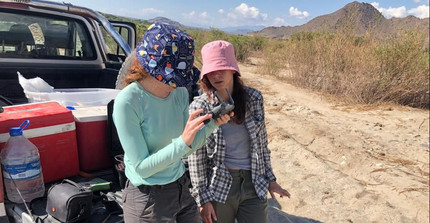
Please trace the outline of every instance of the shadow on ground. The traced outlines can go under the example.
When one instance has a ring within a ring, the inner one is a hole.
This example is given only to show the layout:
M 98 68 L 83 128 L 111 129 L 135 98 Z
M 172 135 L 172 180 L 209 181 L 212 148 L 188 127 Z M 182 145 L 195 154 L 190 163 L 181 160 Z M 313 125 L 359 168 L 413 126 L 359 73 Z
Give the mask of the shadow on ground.
M 320 221 L 308 218 L 290 215 L 285 212 L 281 210 L 281 206 L 276 200 L 270 199 L 268 201 L 268 206 L 269 223 L 322 223 Z

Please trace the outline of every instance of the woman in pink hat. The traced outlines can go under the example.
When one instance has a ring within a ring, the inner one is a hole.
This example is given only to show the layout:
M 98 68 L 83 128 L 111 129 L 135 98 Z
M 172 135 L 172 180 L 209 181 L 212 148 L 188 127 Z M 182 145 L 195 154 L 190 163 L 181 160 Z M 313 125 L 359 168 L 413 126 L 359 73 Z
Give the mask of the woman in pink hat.
M 204 146 L 189 156 L 188 161 L 192 185 L 191 193 L 199 206 L 202 219 L 207 223 L 217 222 L 222 223 L 232 223 L 236 220 L 240 223 L 268 223 L 267 193 L 269 192 L 274 200 L 277 192 L 281 197 L 285 196 L 290 197 L 289 192 L 281 187 L 277 182 L 271 166 L 264 115 L 263 98 L 260 91 L 244 85 L 240 78 L 241 74 L 235 57 L 233 44 L 225 41 L 215 41 L 205 44 L 201 50 L 203 62 L 202 71 L 200 77 L 200 84 L 203 94 L 195 98 L 190 107 L 190 113 L 203 108 L 204 113 L 208 113 L 220 103 L 214 93 L 216 91 L 224 101 L 229 101 L 229 92 L 234 100 L 234 115 L 227 124 L 220 126 L 207 138 Z

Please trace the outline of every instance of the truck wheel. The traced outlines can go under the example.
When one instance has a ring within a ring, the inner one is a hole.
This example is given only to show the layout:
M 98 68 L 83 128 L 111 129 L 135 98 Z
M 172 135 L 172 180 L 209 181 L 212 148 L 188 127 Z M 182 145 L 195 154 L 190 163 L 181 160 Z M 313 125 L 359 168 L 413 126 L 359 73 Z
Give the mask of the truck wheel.
M 136 58 L 135 54 L 135 50 L 133 50 L 126 58 L 121 67 L 118 73 L 116 84 L 116 89 L 122 89 L 126 86 L 125 79 L 126 76 L 129 72 L 135 58 Z

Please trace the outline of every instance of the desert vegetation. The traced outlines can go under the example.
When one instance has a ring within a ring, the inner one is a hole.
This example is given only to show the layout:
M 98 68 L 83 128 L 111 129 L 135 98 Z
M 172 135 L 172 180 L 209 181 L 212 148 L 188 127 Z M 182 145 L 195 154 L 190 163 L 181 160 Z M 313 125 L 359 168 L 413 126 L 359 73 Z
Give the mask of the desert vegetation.
M 347 103 L 373 104 L 391 103 L 429 109 L 429 48 L 425 44 L 425 34 L 421 32 L 410 30 L 382 39 L 378 39 L 369 33 L 361 37 L 352 36 L 347 32 L 330 33 L 310 32 L 303 32 L 292 35 L 290 39 L 285 41 L 275 40 L 268 41 L 262 52 L 264 62 L 261 71 L 278 77 L 298 86 L 331 94 L 344 99 Z
M 194 30 L 189 32 L 195 37 L 197 49 L 196 55 L 198 67 L 200 63 L 199 50 L 204 43 L 217 39 L 223 39 L 231 42 L 235 45 L 237 58 L 241 62 L 247 62 L 248 57 L 256 57 L 262 60 L 262 64 L 259 70 L 262 75 L 273 75 L 294 85 L 330 94 L 342 99 L 347 103 L 360 104 L 371 104 L 392 103 L 421 108 L 429 108 L 429 49 L 426 43 L 426 37 L 425 33 L 413 30 L 403 31 L 396 35 L 381 39 L 374 36 L 370 33 L 359 37 L 350 35 L 348 31 L 343 31 L 335 33 L 313 32 L 302 32 L 295 34 L 288 40 L 269 39 L 261 36 L 249 36 L 229 35 L 217 30 L 204 31 Z
M 261 59 L 259 71 L 261 75 L 273 75 L 284 81 L 294 85 L 332 95 L 349 104 L 375 104 L 390 103 L 420 108 L 429 108 L 429 52 L 428 33 L 424 30 L 402 30 L 393 35 L 382 37 L 374 34 L 370 31 L 360 36 L 354 35 L 348 28 L 334 32 L 321 32 L 303 31 L 292 35 L 287 40 L 283 40 L 254 35 L 232 35 L 216 29 L 207 30 L 188 28 L 182 28 L 194 37 L 196 48 L 196 58 L 195 65 L 200 68 L 201 64 L 200 50 L 203 45 L 208 42 L 221 39 L 226 40 L 234 44 L 237 58 L 241 62 L 249 62 L 249 57 Z M 137 39 L 140 40 L 150 23 L 146 21 L 133 20 L 115 17 L 116 20 L 125 20 L 136 23 L 137 29 Z M 113 19 L 111 15 L 107 15 L 108 19 Z

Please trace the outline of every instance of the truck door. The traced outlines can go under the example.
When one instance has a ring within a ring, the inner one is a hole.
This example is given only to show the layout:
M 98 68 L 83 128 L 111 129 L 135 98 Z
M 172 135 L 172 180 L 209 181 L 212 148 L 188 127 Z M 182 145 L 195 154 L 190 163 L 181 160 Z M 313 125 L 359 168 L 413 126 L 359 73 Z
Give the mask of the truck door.
M 105 55 L 106 55 L 104 74 L 104 79 L 99 81 L 103 82 L 114 83 L 117 79 L 118 74 L 126 58 L 130 52 L 126 52 L 121 45 L 116 42 L 112 36 L 102 27 L 100 26 L 101 33 L 103 38 Z M 111 24 L 115 29 L 127 43 L 131 50 L 135 49 L 136 43 L 136 24 L 128 22 L 124 22 L 110 21 Z M 109 87 L 115 87 L 113 86 L 109 85 Z
M 114 40 L 112 36 L 107 33 L 104 29 L 101 29 L 103 37 L 105 43 L 105 47 L 107 58 L 106 68 L 120 69 L 122 63 L 125 59 L 128 53 L 124 51 L 118 43 Z M 134 49 L 136 45 L 136 28 L 135 24 L 127 22 L 110 21 L 112 25 L 116 30 L 128 44 L 130 47 L 130 49 Z
M 136 26 L 134 23 L 128 22 L 114 21 L 110 21 L 111 23 L 115 28 L 127 42 L 132 50 L 133 49 L 134 49 L 136 45 L 137 40 L 136 39 Z M 116 52 L 119 52 L 119 45 L 117 49 L 118 51 Z

